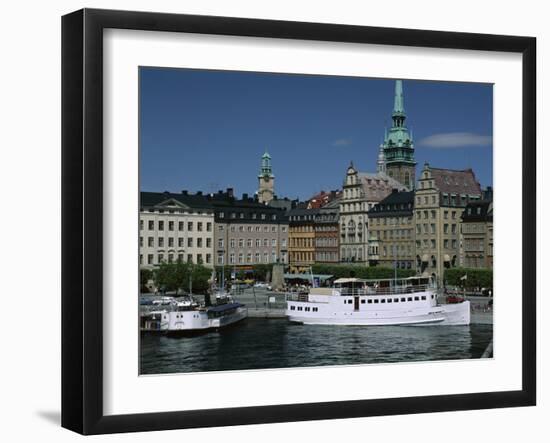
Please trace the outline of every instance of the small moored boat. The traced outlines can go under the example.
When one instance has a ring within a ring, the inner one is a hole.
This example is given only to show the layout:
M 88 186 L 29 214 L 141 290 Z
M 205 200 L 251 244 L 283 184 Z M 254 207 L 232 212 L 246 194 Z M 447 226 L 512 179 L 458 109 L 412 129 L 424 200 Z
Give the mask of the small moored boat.
M 155 310 L 141 314 L 140 323 L 141 331 L 146 332 L 151 332 L 164 333 L 168 335 L 181 335 L 188 333 L 204 332 L 210 330 L 218 330 L 238 322 L 246 318 L 248 314 L 246 306 L 227 298 L 217 298 L 217 304 L 210 306 L 202 306 L 192 299 L 177 302 L 166 309 L 162 310 Z

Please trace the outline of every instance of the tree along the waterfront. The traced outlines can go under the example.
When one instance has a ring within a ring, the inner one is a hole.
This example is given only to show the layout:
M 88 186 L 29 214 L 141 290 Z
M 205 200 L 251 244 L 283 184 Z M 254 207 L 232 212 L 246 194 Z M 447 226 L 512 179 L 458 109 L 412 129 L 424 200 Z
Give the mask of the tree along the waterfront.
M 169 263 L 163 262 L 153 271 L 155 287 L 164 292 L 171 292 L 175 291 L 177 295 L 180 291 L 187 292 L 191 289 L 193 293 L 200 294 L 206 293 L 210 286 L 211 270 L 199 264 L 185 263 L 179 261 L 175 263 Z
M 147 269 L 140 269 L 140 292 L 143 293 L 148 293 L 149 289 L 148 284 L 149 280 L 153 279 L 153 273 L 151 270 Z
M 468 268 L 454 268 L 450 269 L 446 269 L 444 273 L 444 278 L 446 286 L 458 286 L 463 288 L 472 290 L 475 289 L 492 289 L 493 285 L 493 273 L 492 269 Z
M 224 273 L 226 282 L 231 280 L 233 274 L 235 274 L 235 279 L 242 281 L 248 279 L 258 281 L 269 281 L 272 272 L 273 264 L 255 264 L 250 266 L 248 270 L 238 270 L 233 266 L 227 265 L 223 267 L 221 266 L 216 266 L 215 268 L 218 280 L 222 272 L 222 267 Z
M 349 278 L 353 277 L 365 279 L 390 279 L 395 277 L 395 270 L 389 267 L 375 266 L 366 267 L 360 265 L 338 264 L 331 265 L 321 264 L 314 264 L 311 271 L 315 274 L 321 274 L 332 275 L 336 278 Z M 410 269 L 397 269 L 397 278 L 403 278 L 413 276 L 416 274 L 414 270 Z

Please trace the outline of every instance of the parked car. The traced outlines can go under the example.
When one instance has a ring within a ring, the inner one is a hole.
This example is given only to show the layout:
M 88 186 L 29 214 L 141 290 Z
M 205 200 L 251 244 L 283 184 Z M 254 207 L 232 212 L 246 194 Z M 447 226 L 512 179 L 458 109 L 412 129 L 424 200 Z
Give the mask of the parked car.
M 446 297 L 446 302 L 449 304 L 453 304 L 460 303 L 464 301 L 464 298 L 456 295 L 450 295 Z

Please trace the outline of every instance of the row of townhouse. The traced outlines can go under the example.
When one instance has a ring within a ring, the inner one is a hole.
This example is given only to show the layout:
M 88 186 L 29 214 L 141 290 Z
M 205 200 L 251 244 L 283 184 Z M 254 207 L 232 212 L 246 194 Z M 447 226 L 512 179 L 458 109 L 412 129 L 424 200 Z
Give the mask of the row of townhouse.
M 269 207 L 246 195 L 239 199 L 234 196 L 232 189 L 214 194 L 190 193 L 183 191 L 179 193 L 168 193 L 141 192 L 139 224 L 140 267 L 152 268 L 163 262 L 172 263 L 179 261 L 201 264 L 210 267 L 222 265 L 233 265 L 237 268 L 244 268 L 256 264 L 287 263 L 288 219 L 284 209 Z
M 410 190 L 384 173 L 360 173 L 351 165 L 347 171 L 342 194 L 332 202 L 324 206 L 312 208 L 303 207 L 289 211 L 289 252 L 291 271 L 298 272 L 306 271 L 315 263 L 352 263 L 367 266 L 381 266 L 411 269 L 423 274 L 442 278 L 445 269 L 460 266 L 464 267 L 491 268 L 493 243 L 492 214 L 492 196 L 483 193 L 473 171 L 435 168 L 425 164 L 420 176 L 416 189 Z

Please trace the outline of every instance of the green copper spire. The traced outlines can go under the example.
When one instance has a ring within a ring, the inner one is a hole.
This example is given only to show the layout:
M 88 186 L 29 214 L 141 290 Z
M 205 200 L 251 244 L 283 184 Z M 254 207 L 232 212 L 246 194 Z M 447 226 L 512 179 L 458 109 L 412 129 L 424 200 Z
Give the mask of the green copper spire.
M 262 157 L 261 163 L 261 167 L 259 175 L 258 178 L 264 177 L 269 178 L 267 177 L 273 178 L 271 162 L 271 157 L 267 151 L 268 150 L 266 150 Z
M 393 115 L 404 115 L 405 113 L 404 105 L 403 90 L 402 80 L 397 80 L 395 84 L 395 89 L 394 106 Z
M 405 123 L 407 117 L 404 108 L 403 81 L 398 79 L 395 83 L 394 108 L 392 114 L 392 125 L 388 132 L 385 128 L 384 141 L 385 147 L 408 147 L 412 148 L 412 138 Z M 386 159 L 392 158 L 390 155 L 386 155 Z

